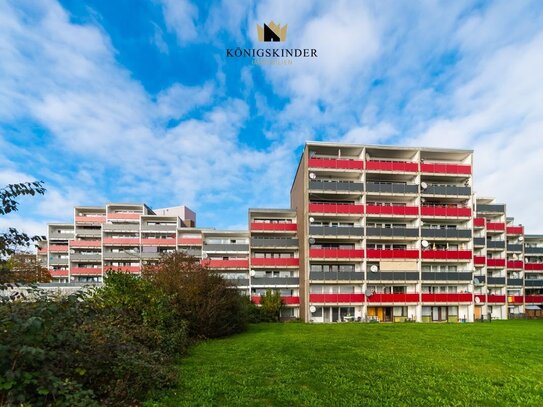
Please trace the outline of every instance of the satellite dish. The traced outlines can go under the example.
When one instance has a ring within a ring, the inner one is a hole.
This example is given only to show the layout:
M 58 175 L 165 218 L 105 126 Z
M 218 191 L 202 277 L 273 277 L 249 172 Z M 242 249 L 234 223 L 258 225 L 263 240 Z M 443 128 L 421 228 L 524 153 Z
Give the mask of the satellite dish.
M 421 198 L 421 202 L 423 203 L 427 201 L 426 200 L 425 198 Z
M 315 180 L 316 178 L 316 174 L 314 173 L 310 173 L 309 176 L 310 179 Z
M 371 297 L 373 295 L 373 291 L 368 289 L 368 290 L 365 291 L 365 296 L 367 297 Z
M 421 244 L 423 248 L 425 248 L 429 247 L 429 242 L 426 240 L 422 240 Z
M 250 276 L 254 277 L 256 275 L 256 271 L 254 270 L 250 270 Z
M 522 242 L 524 239 L 524 237 L 523 236 L 519 236 L 518 240 Z
M 468 287 L 467 290 L 467 292 L 472 293 L 473 291 L 474 290 L 470 287 Z
M 478 278 L 474 278 L 473 282 L 474 282 L 475 285 L 477 285 L 481 284 Z
M 310 311 L 311 313 L 315 313 L 316 311 L 316 307 L 312 305 L 311 307 L 310 305 Z
M 208 258 L 208 254 L 204 252 L 202 255 L 202 258 L 205 258 L 203 259 Z
M 312 217 L 310 217 L 309 220 L 310 223 L 312 223 L 316 220 Z
M 371 158 L 369 153 L 366 153 L 365 156 L 365 157 L 368 162 Z
M 313 158 L 316 156 L 316 152 L 312 151 L 310 153 L 310 157 Z
M 315 244 L 316 240 L 314 238 L 310 238 L 309 241 L 309 243 L 312 244 L 310 245 Z
M 376 273 L 379 269 L 377 265 L 373 265 L 370 267 L 370 271 L 375 273 L 375 271 Z
M 516 260 L 518 259 L 518 255 L 517 254 L 513 254 L 513 259 Z
M 425 190 L 426 188 L 427 190 L 428 185 L 427 183 L 423 181 L 423 182 L 420 183 L 421 189 Z
M 479 297 L 475 297 L 475 300 L 474 300 L 476 304 L 479 304 L 481 302 Z

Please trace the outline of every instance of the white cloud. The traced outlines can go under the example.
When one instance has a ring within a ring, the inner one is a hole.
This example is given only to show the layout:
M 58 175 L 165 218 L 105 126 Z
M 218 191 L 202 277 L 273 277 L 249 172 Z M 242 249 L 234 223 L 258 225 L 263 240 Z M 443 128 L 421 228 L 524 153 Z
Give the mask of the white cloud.
M 183 45 L 197 38 L 198 36 L 198 32 L 195 25 L 195 21 L 198 17 L 198 9 L 188 0 L 158 0 L 161 4 L 165 21 L 169 29 L 175 33 L 180 44 Z

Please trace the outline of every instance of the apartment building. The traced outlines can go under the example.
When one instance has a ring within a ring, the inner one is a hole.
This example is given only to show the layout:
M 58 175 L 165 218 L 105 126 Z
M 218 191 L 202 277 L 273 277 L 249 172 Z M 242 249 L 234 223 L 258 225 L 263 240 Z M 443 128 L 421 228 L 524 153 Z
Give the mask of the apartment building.
M 139 273 L 145 263 L 155 261 L 165 252 L 183 250 L 234 282 L 239 290 L 257 303 L 268 288 L 280 292 L 286 306 L 283 316 L 317 322 L 360 320 L 438 322 L 472 321 L 484 317 L 503 319 L 543 308 L 543 235 L 524 235 L 524 228 L 506 215 L 506 207 L 491 198 L 475 197 L 472 178 L 473 152 L 468 150 L 352 145 L 309 141 L 304 148 L 291 189 L 291 209 L 249 209 L 247 230 L 236 231 L 196 228 L 196 214 L 184 206 L 152 210 L 144 204 L 110 204 L 103 207 L 75 207 L 73 224 L 49 224 L 48 240 L 37 253 L 58 282 L 99 282 L 107 269 Z

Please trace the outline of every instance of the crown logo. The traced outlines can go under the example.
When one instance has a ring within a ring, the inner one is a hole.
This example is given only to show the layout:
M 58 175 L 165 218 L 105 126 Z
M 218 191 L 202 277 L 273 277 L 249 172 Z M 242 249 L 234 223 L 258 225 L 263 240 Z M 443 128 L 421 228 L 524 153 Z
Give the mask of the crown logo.
M 263 42 L 282 42 L 286 41 L 287 29 L 288 25 L 280 26 L 280 24 L 276 24 L 272 21 L 268 24 L 263 23 L 263 27 L 257 24 L 258 41 Z

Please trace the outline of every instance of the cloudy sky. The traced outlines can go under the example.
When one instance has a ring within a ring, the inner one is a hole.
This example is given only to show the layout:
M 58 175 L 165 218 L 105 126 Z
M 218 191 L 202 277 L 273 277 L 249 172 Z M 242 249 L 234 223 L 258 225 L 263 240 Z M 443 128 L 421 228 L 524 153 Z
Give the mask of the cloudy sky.
M 0 218 L 0 229 L 14 224 L 31 233 L 44 232 L 46 221 L 70 221 L 74 205 L 102 205 L 107 202 L 147 202 L 152 208 L 185 204 L 198 212 L 198 225 L 222 228 L 246 228 L 248 207 L 286 207 L 289 203 L 289 191 L 304 140 L 346 141 L 356 143 L 469 148 L 475 150 L 475 188 L 479 195 L 496 197 L 507 204 L 508 212 L 533 233 L 543 233 L 543 1 L 446 2 L 420 1 L 216 1 L 154 0 L 146 1 L 0 0 L 0 185 L 35 179 L 45 180 L 48 191 L 44 197 L 23 199 L 20 212 Z M 296 60 L 289 66 L 253 66 L 250 59 L 226 58 L 226 48 L 258 47 L 256 25 L 271 21 L 288 25 L 287 47 L 317 48 L 319 58 L 309 61 Z

